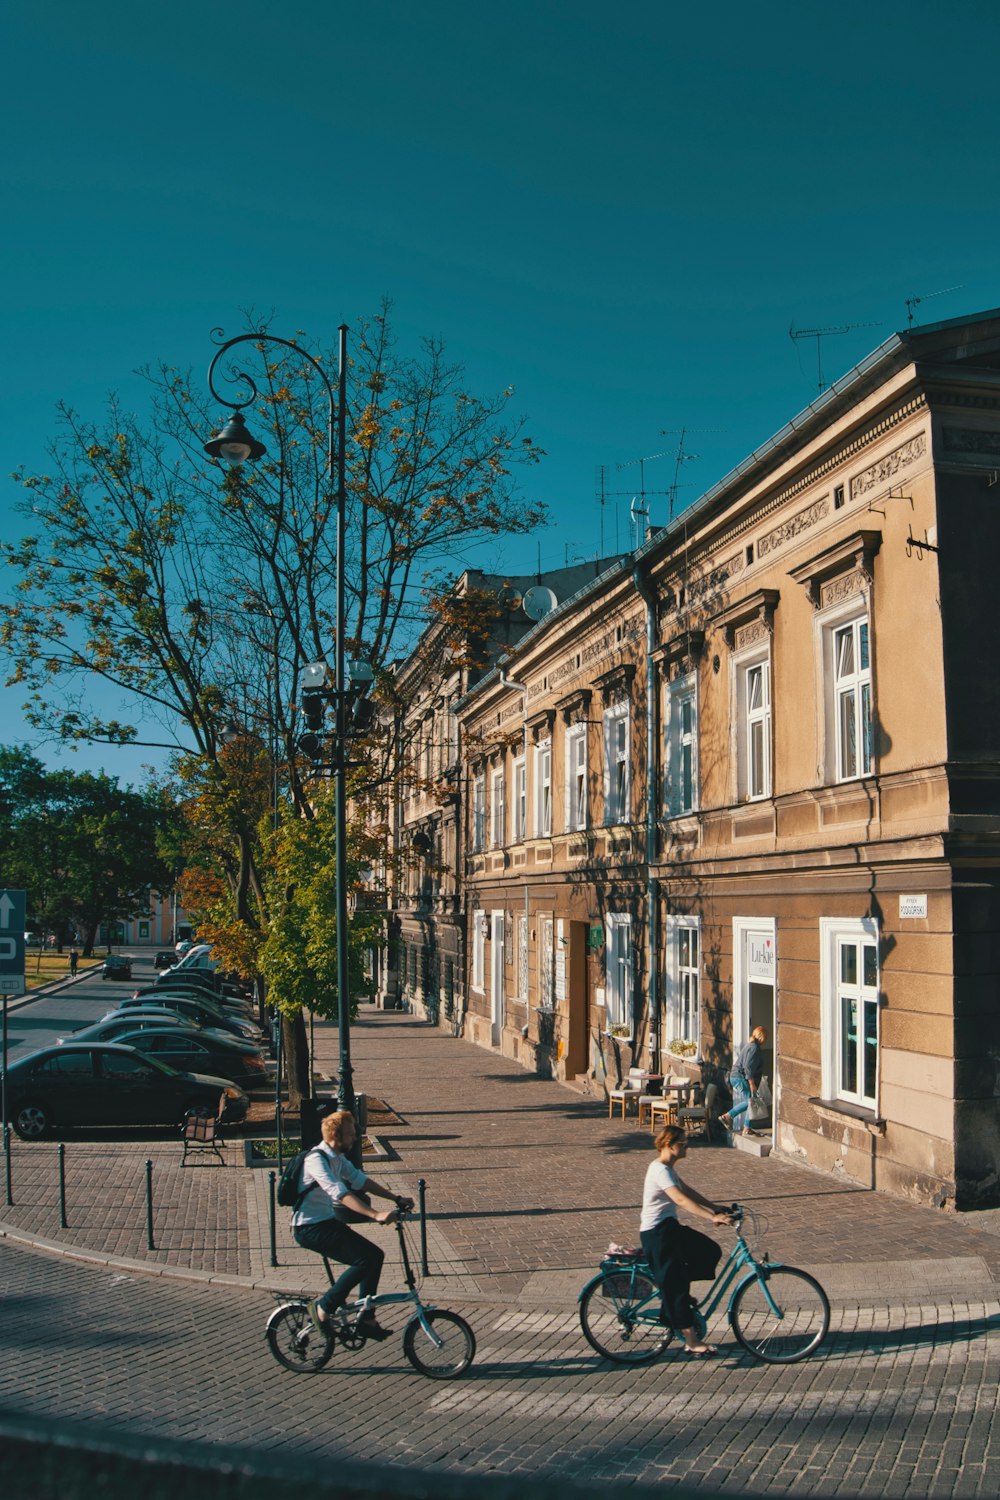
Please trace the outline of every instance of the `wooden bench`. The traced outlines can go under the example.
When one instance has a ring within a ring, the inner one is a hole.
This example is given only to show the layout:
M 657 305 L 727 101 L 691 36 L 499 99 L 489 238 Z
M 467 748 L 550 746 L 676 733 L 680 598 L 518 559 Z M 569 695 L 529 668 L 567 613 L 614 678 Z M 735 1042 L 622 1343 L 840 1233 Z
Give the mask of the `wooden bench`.
M 221 1124 L 225 1103 L 225 1093 L 220 1095 L 219 1108 L 214 1115 L 207 1105 L 189 1109 L 185 1114 L 182 1126 L 183 1153 L 182 1167 L 187 1164 L 189 1156 L 213 1154 L 225 1165 L 225 1160 L 221 1147 Z

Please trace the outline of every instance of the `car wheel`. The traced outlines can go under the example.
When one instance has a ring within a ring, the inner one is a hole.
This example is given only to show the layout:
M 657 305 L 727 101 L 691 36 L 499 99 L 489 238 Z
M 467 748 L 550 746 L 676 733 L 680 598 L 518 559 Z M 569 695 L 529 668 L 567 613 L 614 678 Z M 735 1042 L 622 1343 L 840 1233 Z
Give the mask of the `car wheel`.
M 12 1122 L 16 1133 L 22 1140 L 35 1140 L 43 1138 L 50 1133 L 52 1126 L 52 1117 L 47 1107 L 32 1101 L 19 1106 L 15 1111 Z

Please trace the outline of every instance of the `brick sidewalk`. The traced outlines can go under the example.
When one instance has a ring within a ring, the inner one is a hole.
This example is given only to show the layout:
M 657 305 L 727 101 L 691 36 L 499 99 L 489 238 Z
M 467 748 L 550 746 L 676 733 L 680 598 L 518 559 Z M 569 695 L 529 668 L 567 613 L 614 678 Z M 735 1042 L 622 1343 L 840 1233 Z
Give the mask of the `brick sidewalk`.
M 607 1116 L 605 1106 L 404 1015 L 380 1013 L 365 1007 L 351 1034 L 356 1087 L 391 1104 L 404 1121 L 384 1131 L 392 1156 L 365 1164 L 380 1179 L 414 1195 L 419 1178 L 427 1179 L 428 1243 L 436 1297 L 513 1298 L 527 1305 L 571 1301 L 610 1239 L 635 1242 L 643 1175 L 652 1150 L 649 1132 Z M 100 1258 L 142 1263 L 148 1268 L 287 1287 L 314 1285 L 316 1260 L 291 1241 L 285 1210 L 277 1218 L 279 1268 L 270 1268 L 268 1171 L 244 1167 L 241 1141 L 226 1146 L 226 1165 L 180 1166 L 181 1148 L 176 1142 L 66 1142 L 68 1229 L 59 1228 L 55 1145 L 13 1143 L 14 1206 L 0 1210 L 0 1231 Z M 761 1160 L 723 1147 L 693 1146 L 684 1171 L 691 1183 L 716 1200 L 749 1204 L 765 1225 L 754 1242 L 777 1257 L 815 1270 L 834 1297 L 858 1302 L 931 1303 L 957 1295 L 993 1297 L 1000 1282 L 1000 1237 L 979 1225 L 995 1225 L 998 1215 L 954 1216 L 891 1199 L 772 1158 Z M 317 1069 L 333 1075 L 337 1068 L 337 1028 L 317 1025 Z M 145 1159 L 153 1160 L 155 1251 L 146 1247 Z M 391 1249 L 384 1290 L 396 1289 L 399 1280 Z

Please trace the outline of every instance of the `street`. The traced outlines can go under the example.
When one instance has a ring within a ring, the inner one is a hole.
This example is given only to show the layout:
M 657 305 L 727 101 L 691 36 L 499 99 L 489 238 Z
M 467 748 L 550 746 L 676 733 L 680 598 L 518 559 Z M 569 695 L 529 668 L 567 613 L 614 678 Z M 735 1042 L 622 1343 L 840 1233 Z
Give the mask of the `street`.
M 424 1380 L 404 1361 L 398 1339 L 351 1355 L 339 1350 L 325 1372 L 300 1378 L 280 1370 L 267 1353 L 262 1333 L 271 1302 L 258 1293 L 130 1275 L 7 1247 L 0 1272 L 5 1312 L 1 1330 L 0 1405 L 29 1416 L 92 1421 L 137 1435 L 234 1443 L 275 1454 L 287 1449 L 457 1471 L 519 1472 L 622 1483 L 683 1479 L 690 1485 L 772 1493 L 996 1495 L 1000 1473 L 1000 1427 L 996 1415 L 996 1371 L 1000 1362 L 1000 1324 L 981 1301 L 933 1307 L 835 1307 L 832 1334 L 821 1356 L 789 1369 L 762 1366 L 742 1355 L 722 1326 L 723 1353 L 716 1361 L 685 1361 L 673 1353 L 650 1369 L 626 1370 L 601 1364 L 584 1344 L 573 1308 L 544 1309 L 488 1304 L 462 1306 L 477 1332 L 479 1352 L 471 1374 L 453 1384 Z

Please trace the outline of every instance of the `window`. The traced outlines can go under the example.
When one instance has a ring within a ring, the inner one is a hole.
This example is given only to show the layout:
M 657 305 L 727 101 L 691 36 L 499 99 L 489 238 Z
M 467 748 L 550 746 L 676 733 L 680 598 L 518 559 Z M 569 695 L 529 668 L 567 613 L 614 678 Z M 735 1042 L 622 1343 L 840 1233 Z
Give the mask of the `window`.
M 608 1030 L 618 1027 L 626 1027 L 631 1031 L 633 1022 L 632 1009 L 633 978 L 632 965 L 631 918 L 627 915 L 609 913 L 607 919 L 606 962 L 606 1015 Z
M 832 652 L 836 760 L 835 773 L 838 782 L 869 774 L 872 770 L 872 700 L 868 618 L 864 616 L 832 629 Z
M 485 847 L 486 821 L 486 802 L 485 779 L 484 774 L 480 773 L 474 777 L 473 784 L 472 853 L 481 853 Z
M 611 825 L 628 822 L 630 813 L 629 738 L 629 707 L 627 703 L 617 705 L 606 711 L 604 717 L 605 765 L 605 825 Z
M 821 919 L 821 938 L 823 957 L 821 984 L 823 1098 L 841 1100 L 878 1111 L 879 997 L 878 928 L 874 920 Z
M 513 834 L 513 842 L 523 842 L 527 835 L 527 787 L 526 762 L 523 755 L 513 761 L 513 786 L 514 796 L 513 817 L 514 821 Z
M 68 1051 L 59 1053 L 47 1059 L 32 1071 L 37 1075 L 72 1075 L 93 1077 L 93 1069 L 90 1051 L 74 1052 Z
M 551 835 L 551 740 L 546 740 L 536 746 L 534 763 L 535 781 L 535 837 L 545 837 Z
M 504 770 L 501 768 L 492 772 L 491 779 L 490 824 L 490 842 L 492 847 L 502 847 L 506 841 L 505 776 Z
M 552 1009 L 553 1002 L 553 920 L 551 915 L 540 915 L 537 920 L 538 924 L 538 1005 L 540 1009 Z
M 736 662 L 737 686 L 737 765 L 740 800 L 759 800 L 771 796 L 771 717 L 770 662 L 766 657 Z
M 517 997 L 526 1003 L 528 999 L 529 993 L 528 941 L 528 918 L 521 914 L 517 919 Z
M 669 1028 L 668 1043 L 694 1043 L 696 1050 L 693 1055 L 697 1056 L 700 1049 L 700 973 L 701 959 L 699 918 L 668 916 L 666 921 Z
M 475 909 L 472 915 L 472 988 L 479 992 L 485 992 L 485 950 L 486 914 L 482 909 Z
M 697 727 L 696 682 L 693 674 L 670 684 L 667 703 L 666 810 L 669 816 L 679 816 L 692 812 L 697 807 Z
M 145 939 L 148 940 L 150 936 L 150 923 L 147 921 L 140 921 L 138 925 L 138 938 L 141 940 Z
M 587 754 L 586 725 L 577 725 L 569 729 L 566 736 L 565 827 L 571 831 L 586 829 L 588 820 L 587 791 Z

